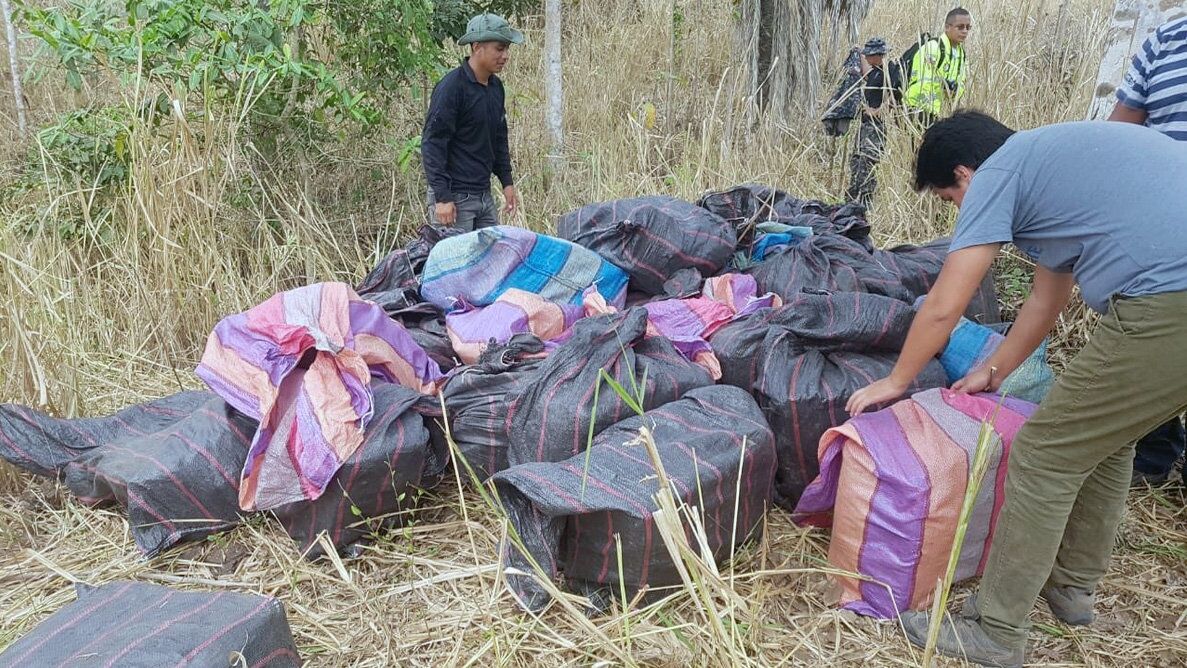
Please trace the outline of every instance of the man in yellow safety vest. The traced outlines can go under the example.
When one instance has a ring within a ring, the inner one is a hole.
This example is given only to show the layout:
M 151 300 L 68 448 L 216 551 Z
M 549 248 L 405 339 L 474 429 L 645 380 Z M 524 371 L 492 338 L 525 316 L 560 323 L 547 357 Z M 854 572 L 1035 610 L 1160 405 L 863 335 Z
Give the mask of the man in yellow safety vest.
M 967 9 L 957 7 L 946 14 L 944 33 L 937 38 L 929 38 L 920 43 L 905 65 L 909 73 L 904 103 L 908 110 L 926 128 L 958 102 L 966 91 L 967 61 L 964 44 L 971 28 L 971 16 Z

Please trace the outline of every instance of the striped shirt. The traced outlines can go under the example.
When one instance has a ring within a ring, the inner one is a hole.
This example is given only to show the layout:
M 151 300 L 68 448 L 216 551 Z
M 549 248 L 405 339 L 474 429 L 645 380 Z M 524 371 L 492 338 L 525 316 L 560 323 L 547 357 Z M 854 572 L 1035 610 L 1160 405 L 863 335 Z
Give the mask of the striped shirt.
M 1130 108 L 1145 111 L 1147 115 L 1146 125 L 1179 140 L 1187 141 L 1187 18 L 1172 21 L 1158 28 L 1144 43 L 1132 60 L 1131 66 L 1117 95 L 1119 102 Z

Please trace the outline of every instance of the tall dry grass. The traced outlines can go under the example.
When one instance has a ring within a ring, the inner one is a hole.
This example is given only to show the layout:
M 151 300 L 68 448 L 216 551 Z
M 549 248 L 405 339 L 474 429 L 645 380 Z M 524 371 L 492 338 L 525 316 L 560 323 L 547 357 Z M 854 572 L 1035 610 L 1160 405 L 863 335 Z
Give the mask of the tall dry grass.
M 794 528 L 784 512 L 771 513 L 763 540 L 745 547 L 729 566 L 731 591 L 710 607 L 696 587 L 677 588 L 657 603 L 621 605 L 607 616 L 586 620 L 575 606 L 557 606 L 538 618 L 519 614 L 502 587 L 495 563 L 506 529 L 497 511 L 459 483 L 431 493 L 412 528 L 378 537 L 357 560 L 303 563 L 275 524 L 258 519 L 225 536 L 142 562 L 118 513 L 82 507 L 53 485 L 0 466 L 0 648 L 71 599 L 68 579 L 102 582 L 126 577 L 190 588 L 226 588 L 275 594 L 285 601 L 299 646 L 310 665 L 723 665 L 905 665 L 917 660 L 894 625 L 872 622 L 830 609 L 823 534 Z M 271 163 L 258 159 L 235 113 L 163 120 L 168 133 L 135 135 L 131 185 L 115 202 L 99 203 L 85 184 L 47 186 L 0 202 L 0 400 L 23 402 L 62 415 L 93 415 L 197 385 L 191 371 L 216 320 L 281 290 L 321 279 L 354 281 L 421 221 L 423 180 L 395 166 L 398 148 L 420 120 L 417 103 L 408 103 L 387 133 L 313 155 L 294 153 Z M 528 44 L 515 50 L 507 76 L 514 160 L 525 211 L 513 223 L 547 231 L 555 216 L 587 202 L 655 192 L 693 198 L 705 190 L 747 181 L 768 182 L 804 196 L 835 200 L 843 192 L 849 141 L 825 139 L 813 113 L 786 127 L 765 121 L 748 100 L 730 48 L 732 3 L 726 0 L 567 3 L 565 46 L 567 148 L 562 172 L 549 173 L 543 102 L 540 20 L 527 20 Z M 970 102 L 1021 128 L 1084 116 L 1104 29 L 1105 0 L 1076 0 L 1059 23 L 1057 1 L 990 2 L 967 2 L 974 15 Z M 1034 657 L 1099 665 L 1169 665 L 1186 651 L 1180 614 L 1185 591 L 1182 506 L 1159 493 L 1134 500 L 1116 571 L 1101 594 L 1104 628 L 1069 632 L 1041 613 Z M 904 129 L 891 135 L 872 220 L 879 242 L 919 241 L 947 232 L 954 212 L 908 188 L 913 138 Z M 921 29 L 936 29 L 947 3 L 918 0 L 879 1 L 858 39 L 879 34 L 903 46 Z M 35 123 L 84 103 L 136 103 L 131 93 L 97 82 L 81 95 L 64 92 L 48 80 L 28 87 Z M 33 147 L 1 116 L 0 176 L 12 180 Z M 80 238 L 24 231 L 53 225 L 67 209 L 84 220 Z M 1060 350 L 1074 348 L 1089 319 L 1072 310 L 1060 325 Z M 1011 278 L 1005 295 L 1015 301 L 1025 292 L 1025 279 Z M 673 41 L 673 6 L 684 16 Z

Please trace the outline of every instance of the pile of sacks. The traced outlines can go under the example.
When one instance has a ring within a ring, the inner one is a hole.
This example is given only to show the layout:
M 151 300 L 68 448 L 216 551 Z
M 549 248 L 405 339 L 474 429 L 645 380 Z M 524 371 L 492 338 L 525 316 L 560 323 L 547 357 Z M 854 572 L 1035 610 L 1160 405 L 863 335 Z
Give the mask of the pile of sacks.
M 827 474 L 838 480 L 844 448 L 821 440 L 849 419 L 843 408 L 850 394 L 893 368 L 919 299 L 930 289 L 944 261 L 946 242 L 876 250 L 861 207 L 802 200 L 766 186 L 745 185 L 708 194 L 695 204 L 668 197 L 644 197 L 589 205 L 558 219 L 558 238 L 504 225 L 464 234 L 426 227 L 417 240 L 384 258 L 355 290 L 327 283 L 284 294 L 219 323 L 199 372 L 214 392 L 187 392 L 96 419 L 57 420 L 16 405 L 0 407 L 0 456 L 37 473 L 60 476 L 84 503 L 113 503 L 126 508 L 137 544 L 146 555 L 229 528 L 249 512 L 272 511 L 307 554 L 316 556 L 327 542 L 340 551 L 406 516 L 414 489 L 434 486 L 450 463 L 444 428 L 456 444 L 461 475 L 491 486 L 507 512 L 518 544 L 502 555 L 510 586 L 523 606 L 536 610 L 549 603 L 545 577 L 598 601 L 613 593 L 678 585 L 678 570 L 657 532 L 655 496 L 660 462 L 677 498 L 695 508 L 703 524 L 702 552 L 724 559 L 758 532 L 771 503 L 793 510 L 828 458 Z M 967 322 L 960 348 L 927 366 L 911 391 L 946 387 L 966 356 L 983 354 L 1001 338 L 979 337 Z M 999 321 L 989 278 L 966 314 L 982 324 Z M 825 525 L 836 495 L 820 492 L 797 518 Z M 644 426 L 655 456 L 638 443 Z

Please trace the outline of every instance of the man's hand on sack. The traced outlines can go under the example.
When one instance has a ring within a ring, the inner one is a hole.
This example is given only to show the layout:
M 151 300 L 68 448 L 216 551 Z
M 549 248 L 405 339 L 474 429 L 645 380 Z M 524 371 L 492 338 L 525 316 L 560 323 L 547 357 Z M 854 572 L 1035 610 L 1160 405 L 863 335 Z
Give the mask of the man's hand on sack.
M 434 210 L 438 223 L 444 226 L 452 226 L 456 221 L 457 214 L 455 202 L 439 202 L 435 204 Z
M 856 416 L 863 412 L 869 407 L 878 404 L 883 404 L 891 402 L 901 397 L 906 391 L 910 384 L 896 380 L 891 377 L 886 377 L 871 384 L 859 390 L 852 395 L 846 405 L 847 412 L 852 416 Z
M 958 391 L 972 394 L 975 393 L 995 391 L 997 389 L 994 374 L 989 366 L 983 366 L 970 372 L 952 385 L 952 389 Z
M 518 210 L 519 206 L 519 200 L 516 187 L 513 185 L 504 188 L 503 192 L 506 204 L 504 211 L 505 215 L 509 217 L 514 216 Z

